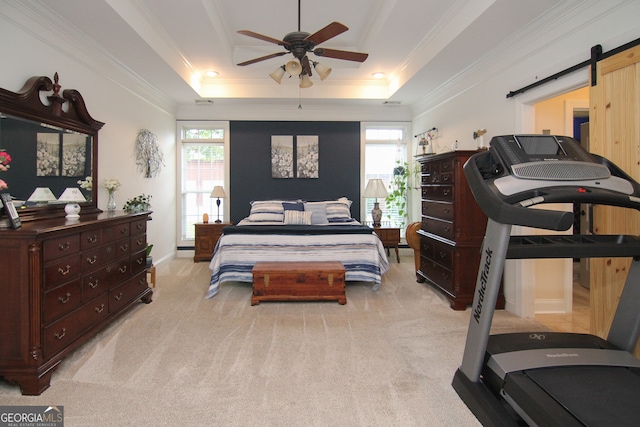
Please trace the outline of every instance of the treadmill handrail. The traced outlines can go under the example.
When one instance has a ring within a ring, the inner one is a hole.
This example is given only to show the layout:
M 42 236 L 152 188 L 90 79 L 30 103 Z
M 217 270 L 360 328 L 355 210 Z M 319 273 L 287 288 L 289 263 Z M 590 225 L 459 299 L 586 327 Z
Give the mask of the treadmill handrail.
M 489 152 L 476 153 L 468 159 L 463 168 L 470 188 L 479 206 L 486 215 L 499 223 L 533 227 L 559 231 L 564 231 L 569 229 L 573 224 L 573 212 L 556 211 L 541 209 L 536 210 L 535 215 L 532 215 L 528 208 L 507 204 L 488 188 L 476 162 L 483 156 L 488 156 Z

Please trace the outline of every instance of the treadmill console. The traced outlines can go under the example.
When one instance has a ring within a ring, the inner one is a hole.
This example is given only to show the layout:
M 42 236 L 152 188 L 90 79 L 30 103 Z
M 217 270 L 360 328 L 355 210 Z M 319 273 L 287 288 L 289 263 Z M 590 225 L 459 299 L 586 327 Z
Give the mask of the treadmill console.
M 543 203 L 594 203 L 640 209 L 640 186 L 628 175 L 607 159 L 588 152 L 572 137 L 548 135 L 504 135 L 491 138 L 489 150 L 478 153 L 471 157 L 464 167 L 469 185 L 480 207 L 488 217 L 503 223 L 566 231 L 573 223 L 573 212 L 566 212 L 561 218 L 558 212 L 543 210 L 530 211 L 524 208 Z
M 491 142 L 491 146 L 500 158 L 504 166 L 508 167 L 512 175 L 519 178 L 532 179 L 572 180 L 579 179 L 601 179 L 610 177 L 609 169 L 605 166 L 597 163 L 591 155 L 573 138 L 553 135 L 508 135 L 494 137 Z

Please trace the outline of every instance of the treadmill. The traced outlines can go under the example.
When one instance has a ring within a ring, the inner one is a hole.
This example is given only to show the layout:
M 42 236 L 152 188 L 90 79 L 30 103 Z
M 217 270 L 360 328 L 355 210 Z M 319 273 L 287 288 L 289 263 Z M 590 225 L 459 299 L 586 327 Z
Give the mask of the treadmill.
M 454 375 L 452 386 L 481 423 L 487 426 L 531 425 L 550 426 L 640 426 L 640 360 L 633 356 L 640 332 L 640 238 L 628 235 L 554 235 L 510 236 L 512 225 L 518 225 L 557 231 L 568 230 L 574 223 L 573 213 L 528 207 L 546 203 L 586 203 L 608 205 L 640 210 L 640 185 L 609 160 L 586 152 L 574 138 L 550 135 L 506 135 L 492 138 L 489 150 L 472 155 L 463 168 L 473 195 L 488 219 L 462 363 Z M 607 339 L 587 334 L 535 332 L 490 335 L 490 328 L 506 259 L 543 258 L 580 258 L 585 257 L 631 257 L 632 261 Z

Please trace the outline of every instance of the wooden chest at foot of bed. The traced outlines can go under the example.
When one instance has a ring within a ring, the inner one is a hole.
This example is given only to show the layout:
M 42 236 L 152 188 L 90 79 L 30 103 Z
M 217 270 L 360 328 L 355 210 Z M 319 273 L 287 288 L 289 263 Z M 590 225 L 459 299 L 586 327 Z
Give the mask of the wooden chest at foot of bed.
M 263 301 L 303 301 L 336 300 L 341 304 L 346 304 L 345 285 L 345 269 L 342 262 L 257 262 L 252 270 L 253 278 L 253 291 L 250 305 L 256 305 Z

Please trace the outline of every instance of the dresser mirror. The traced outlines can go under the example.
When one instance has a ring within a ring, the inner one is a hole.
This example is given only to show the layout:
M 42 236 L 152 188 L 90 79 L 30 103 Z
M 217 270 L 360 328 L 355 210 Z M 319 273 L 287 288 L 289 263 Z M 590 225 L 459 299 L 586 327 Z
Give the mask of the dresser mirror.
M 8 170 L 0 172 L 0 177 L 9 187 L 2 192 L 10 194 L 22 221 L 65 215 L 64 204 L 56 200 L 48 201 L 34 195 L 34 191 L 38 188 L 57 199 L 67 187 L 79 187 L 87 201 L 80 203 L 83 212 L 97 212 L 98 156 L 98 132 L 104 123 L 95 120 L 89 115 L 82 97 L 78 91 L 71 89 L 60 90 L 57 72 L 53 81 L 45 76 L 31 77 L 17 93 L 0 88 L 0 149 L 5 151 L 12 157 Z M 93 184 L 91 188 L 82 188 L 78 181 L 86 182 L 88 177 Z

